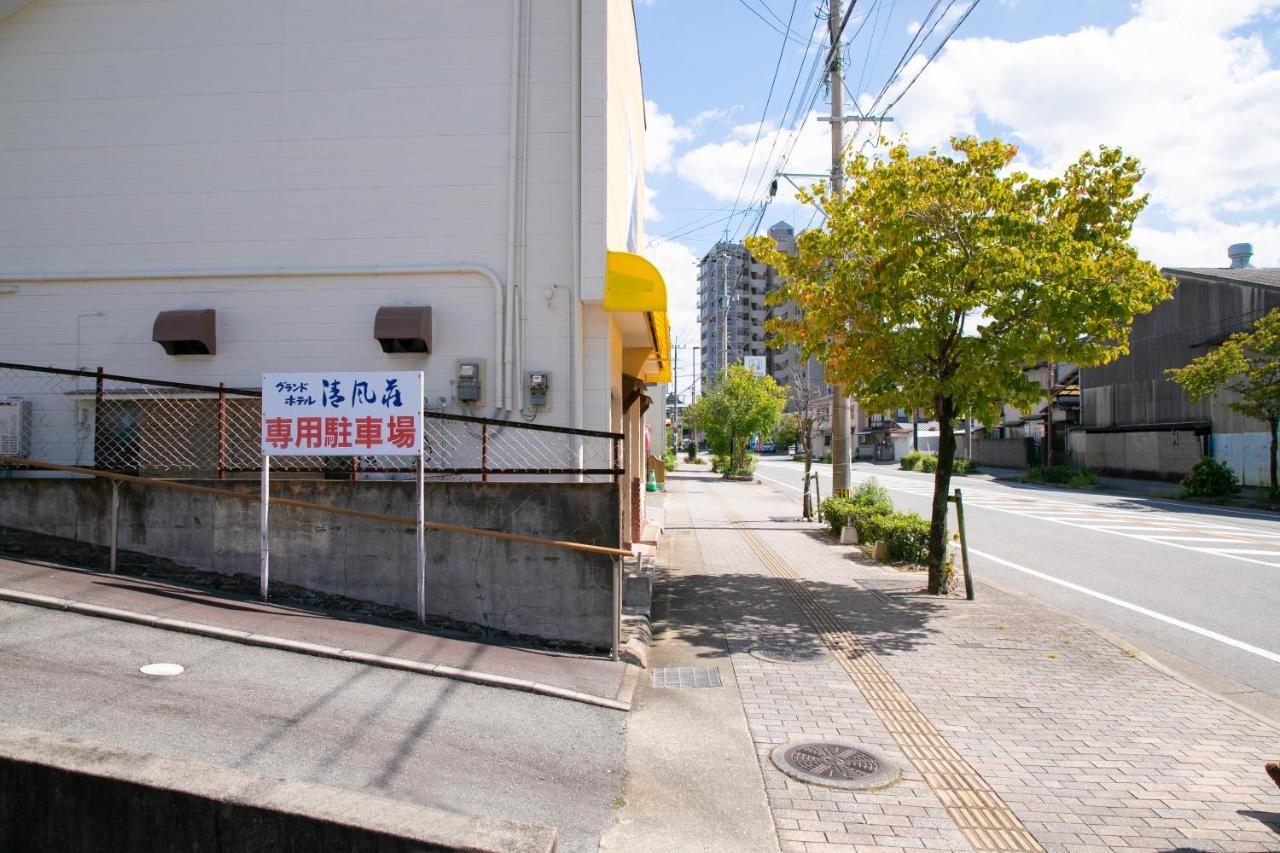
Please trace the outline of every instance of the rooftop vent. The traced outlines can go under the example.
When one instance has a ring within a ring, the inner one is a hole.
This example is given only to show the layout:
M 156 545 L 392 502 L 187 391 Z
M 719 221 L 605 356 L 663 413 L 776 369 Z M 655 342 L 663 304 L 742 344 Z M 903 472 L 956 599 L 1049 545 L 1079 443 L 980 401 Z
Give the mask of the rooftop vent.
M 1251 259 L 1253 252 L 1252 244 L 1248 243 L 1238 243 L 1228 246 L 1227 252 L 1231 262 L 1229 268 L 1236 269 L 1248 268 L 1252 266 Z

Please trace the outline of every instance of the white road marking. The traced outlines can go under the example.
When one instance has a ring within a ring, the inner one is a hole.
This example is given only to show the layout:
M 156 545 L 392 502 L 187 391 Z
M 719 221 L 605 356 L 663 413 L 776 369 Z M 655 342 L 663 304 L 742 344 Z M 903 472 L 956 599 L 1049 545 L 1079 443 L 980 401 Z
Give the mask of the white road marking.
M 1267 650 L 1135 604 L 1009 561 L 991 554 L 969 547 L 969 553 L 979 556 L 1006 567 L 1095 598 L 1216 641 L 1229 646 L 1255 655 L 1276 663 L 1280 663 L 1280 654 Z

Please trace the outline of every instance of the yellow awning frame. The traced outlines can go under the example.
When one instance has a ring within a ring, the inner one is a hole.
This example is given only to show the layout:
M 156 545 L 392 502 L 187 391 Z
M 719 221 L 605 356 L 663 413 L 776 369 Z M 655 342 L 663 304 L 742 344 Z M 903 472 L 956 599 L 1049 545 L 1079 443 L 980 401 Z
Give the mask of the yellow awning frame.
M 654 265 L 642 256 L 631 253 L 608 251 L 606 266 L 604 309 L 613 312 L 635 312 L 643 314 L 649 329 L 656 368 L 644 372 L 639 378 L 648 383 L 671 382 L 670 333 L 666 285 L 660 273 Z

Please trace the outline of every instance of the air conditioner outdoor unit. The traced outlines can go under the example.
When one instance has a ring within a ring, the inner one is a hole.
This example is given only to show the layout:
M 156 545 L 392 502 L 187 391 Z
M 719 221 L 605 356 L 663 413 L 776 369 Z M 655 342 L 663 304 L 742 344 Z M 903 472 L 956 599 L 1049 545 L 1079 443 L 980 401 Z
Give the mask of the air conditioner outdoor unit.
M 27 457 L 30 451 L 31 427 L 31 402 L 18 397 L 5 396 L 0 398 L 0 455 Z

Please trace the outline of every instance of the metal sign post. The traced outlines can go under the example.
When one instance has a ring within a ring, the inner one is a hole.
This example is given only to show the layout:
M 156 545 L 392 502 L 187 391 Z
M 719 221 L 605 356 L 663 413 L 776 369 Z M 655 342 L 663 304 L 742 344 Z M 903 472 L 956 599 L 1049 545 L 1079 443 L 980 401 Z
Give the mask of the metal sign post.
M 262 599 L 268 598 L 269 562 L 269 485 L 271 456 L 362 457 L 395 456 L 416 456 L 416 573 L 418 622 L 425 622 L 425 453 L 423 411 L 424 383 L 423 372 L 335 372 L 313 373 L 263 374 L 261 442 L 262 446 L 260 580 Z
M 270 457 L 269 453 L 263 453 L 261 462 L 260 535 L 260 596 L 264 601 L 268 599 L 269 558 L 269 485 Z
M 416 467 L 417 481 L 416 510 L 416 544 L 417 616 L 419 624 L 425 624 L 426 618 L 425 571 L 426 563 L 425 540 L 425 507 L 424 503 L 425 481 L 425 455 L 420 444 Z

